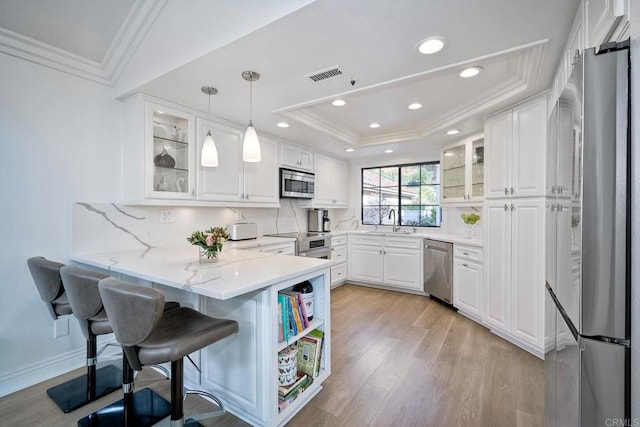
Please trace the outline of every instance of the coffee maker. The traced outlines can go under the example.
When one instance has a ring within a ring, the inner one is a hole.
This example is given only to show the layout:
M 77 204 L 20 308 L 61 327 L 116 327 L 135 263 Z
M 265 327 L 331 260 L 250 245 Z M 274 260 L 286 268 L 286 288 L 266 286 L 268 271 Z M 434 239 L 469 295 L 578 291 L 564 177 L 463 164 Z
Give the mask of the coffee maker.
M 310 209 L 308 212 L 308 232 L 330 232 L 330 223 L 329 214 L 327 209 Z

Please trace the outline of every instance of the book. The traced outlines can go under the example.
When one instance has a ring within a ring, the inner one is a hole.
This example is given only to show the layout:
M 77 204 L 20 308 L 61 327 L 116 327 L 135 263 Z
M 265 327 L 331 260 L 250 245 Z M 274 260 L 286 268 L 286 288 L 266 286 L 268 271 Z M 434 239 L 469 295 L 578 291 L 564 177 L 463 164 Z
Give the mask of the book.
M 315 366 L 318 349 L 321 344 L 316 337 L 302 336 L 298 341 L 297 365 L 298 371 L 302 372 L 310 376 L 315 376 Z
M 322 354 L 324 343 L 324 332 L 315 328 L 314 330 L 310 331 L 307 337 L 314 338 L 318 340 L 316 355 L 314 362 L 314 376 L 318 376 L 320 371 Z
M 281 302 L 278 302 L 278 335 L 278 342 L 280 343 L 284 341 L 283 324 L 282 310 L 282 306 Z
M 288 303 L 285 295 L 278 294 L 278 300 L 279 300 L 282 312 L 282 329 L 284 343 L 288 341 L 290 336 L 290 325 L 288 313 Z
M 285 299 L 288 310 L 289 322 L 291 333 L 291 335 L 297 335 L 298 333 L 297 324 L 295 320 L 293 307 L 291 303 L 291 299 L 287 296 L 283 295 L 284 299 Z
M 278 392 L 279 396 L 282 396 L 285 400 L 292 393 L 296 390 L 298 386 L 304 382 L 307 378 L 307 375 L 305 374 L 298 373 L 298 376 L 296 380 L 293 384 L 286 386 L 279 386 L 278 388 Z
M 305 328 L 300 317 L 299 306 L 297 298 L 293 295 L 287 295 L 293 313 L 293 317 L 297 331 L 296 334 L 302 332 Z

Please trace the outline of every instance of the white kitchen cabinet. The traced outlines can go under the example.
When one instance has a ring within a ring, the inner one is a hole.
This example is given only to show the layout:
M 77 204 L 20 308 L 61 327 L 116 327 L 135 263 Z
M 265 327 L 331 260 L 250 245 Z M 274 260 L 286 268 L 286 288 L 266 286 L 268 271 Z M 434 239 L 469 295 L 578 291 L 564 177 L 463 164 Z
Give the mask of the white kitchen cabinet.
M 482 300 L 483 296 L 482 257 L 482 249 L 458 244 L 454 244 L 453 273 L 453 305 L 458 309 L 460 313 L 477 321 L 482 322 Z
M 262 245 L 259 248 L 261 252 L 265 252 L 277 254 L 287 255 L 294 256 L 296 255 L 295 246 L 295 242 L 288 242 L 284 243 L 281 243 Z
M 441 204 L 449 206 L 456 206 L 473 205 L 482 202 L 484 191 L 484 138 L 474 137 L 446 148 L 442 151 L 441 162 Z
M 347 208 L 349 205 L 349 194 L 350 176 L 348 163 L 340 160 L 318 154 L 315 154 L 315 195 L 313 199 L 309 201 L 310 207 L 317 208 Z
M 545 196 L 545 171 L 547 128 L 547 101 L 544 95 L 517 106 L 505 112 L 489 117 L 485 123 L 485 198 L 492 198 Z
M 348 258 L 349 272 L 349 279 L 413 291 L 422 291 L 423 287 L 422 274 L 422 238 L 393 236 L 371 235 L 349 235 L 349 254 Z
M 504 199 L 488 201 L 485 206 L 485 252 L 484 273 L 485 295 L 483 303 L 483 318 L 485 323 L 499 334 L 537 355 L 542 356 L 544 348 L 544 332 L 545 252 L 544 248 L 545 234 L 545 199 Z
M 198 163 L 203 142 L 208 130 L 210 129 L 218 150 L 219 163 L 218 167 L 201 167 L 198 175 L 197 196 L 199 200 L 229 202 L 236 202 L 235 204 L 277 205 L 279 201 L 277 167 L 277 143 L 264 137 L 260 138 L 262 162 L 249 163 L 242 161 L 242 147 L 243 131 L 235 127 L 198 118 L 197 123 L 198 149 Z
M 135 202 L 150 199 L 195 200 L 195 156 L 194 152 L 195 118 L 193 114 L 172 104 L 142 95 L 134 95 L 126 100 L 123 104 L 122 175 L 122 201 L 127 202 Z
M 280 161 L 280 166 L 313 172 L 314 168 L 314 159 L 313 152 L 307 149 L 297 146 L 286 144 L 280 144 L 280 150 L 281 154 Z
M 348 277 L 353 280 L 358 281 L 379 283 L 383 283 L 383 257 L 382 248 L 384 244 L 384 236 L 372 235 L 349 235 L 348 240 L 348 263 L 349 267 Z
M 331 254 L 330 258 L 334 263 L 331 268 L 331 286 L 334 287 L 346 281 L 347 277 L 347 263 L 348 255 L 347 242 L 347 235 L 331 236 Z

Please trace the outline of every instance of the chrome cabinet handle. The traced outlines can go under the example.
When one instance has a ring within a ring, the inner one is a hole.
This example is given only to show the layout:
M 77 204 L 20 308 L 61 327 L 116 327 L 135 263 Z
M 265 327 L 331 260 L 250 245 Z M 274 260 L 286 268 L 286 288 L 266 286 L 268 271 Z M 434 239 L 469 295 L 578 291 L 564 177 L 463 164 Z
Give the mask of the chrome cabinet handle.
M 508 206 L 506 203 L 504 206 L 504 211 L 507 211 L 508 210 Z
M 555 194 L 556 192 L 556 186 L 552 186 L 551 189 L 552 194 Z
M 508 189 L 509 188 L 505 187 L 504 192 L 505 195 L 508 195 Z
M 461 265 L 464 267 L 468 267 L 468 264 L 464 263 Z
M 510 189 L 510 194 L 514 194 L 514 189 L 512 186 Z
M 511 206 L 510 210 L 513 211 L 515 210 L 515 207 L 512 203 Z
M 463 252 L 464 255 L 469 255 L 468 252 Z
M 554 212 L 556 209 L 556 205 L 553 205 L 553 203 L 550 207 L 551 212 Z

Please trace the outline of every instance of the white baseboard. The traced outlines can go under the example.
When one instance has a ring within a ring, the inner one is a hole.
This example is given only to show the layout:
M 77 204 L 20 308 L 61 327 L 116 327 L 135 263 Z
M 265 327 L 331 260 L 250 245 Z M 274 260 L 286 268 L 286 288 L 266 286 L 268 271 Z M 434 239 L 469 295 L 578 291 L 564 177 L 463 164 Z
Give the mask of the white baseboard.
M 86 365 L 86 349 L 82 348 L 65 353 L 36 363 L 22 368 L 7 374 L 0 376 L 0 397 L 7 395 L 71 371 L 82 367 Z M 106 343 L 115 342 L 114 338 L 99 342 L 99 348 Z M 111 352 L 105 352 L 105 355 L 113 353 Z
M 489 327 L 490 331 L 494 334 L 499 336 L 504 339 L 543 360 L 544 360 L 544 355 L 543 351 L 517 339 L 509 334 L 503 332 L 499 330 Z

